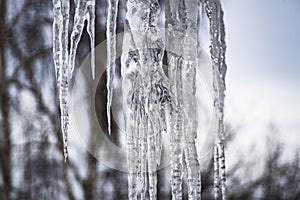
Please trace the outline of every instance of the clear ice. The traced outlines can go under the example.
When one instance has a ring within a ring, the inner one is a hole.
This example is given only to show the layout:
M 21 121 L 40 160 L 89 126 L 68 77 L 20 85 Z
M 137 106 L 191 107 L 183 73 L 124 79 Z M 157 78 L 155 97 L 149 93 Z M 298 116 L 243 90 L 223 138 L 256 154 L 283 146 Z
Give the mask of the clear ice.
M 169 98 L 167 80 L 162 68 L 162 61 L 164 49 L 164 45 L 157 24 L 160 7 L 157 0 L 146 0 L 142 1 L 135 0 L 126 2 L 127 11 L 125 21 L 125 32 L 123 44 L 122 62 L 123 92 L 123 104 L 125 112 L 127 143 L 127 155 L 129 175 L 128 176 L 128 196 L 130 200 L 139 198 L 144 199 L 148 196 L 152 200 L 157 199 L 157 168 L 160 163 L 161 145 L 161 135 L 166 126 L 165 111 L 165 107 Z
M 226 195 L 225 191 L 226 187 L 225 182 L 226 182 L 225 165 L 225 149 L 224 145 L 225 140 L 224 131 L 224 124 L 223 120 L 224 116 L 224 107 L 225 89 L 226 87 L 225 82 L 225 78 L 227 67 L 225 61 L 226 44 L 225 41 L 225 31 L 223 17 L 223 11 L 221 5 L 220 0 L 205 0 L 205 9 L 210 22 L 210 26 L 211 44 L 210 49 L 211 57 L 213 65 L 213 77 L 214 99 L 214 106 L 216 114 L 217 120 L 217 129 L 218 133 L 214 151 L 214 168 L 215 174 L 214 178 L 215 198 L 217 199 L 221 195 L 221 199 L 226 200 Z M 221 193 L 220 195 L 220 189 L 221 187 Z
M 210 36 L 211 40 L 210 51 L 212 62 L 214 98 L 214 107 L 217 119 L 217 137 L 214 148 L 214 187 L 215 199 L 226 199 L 225 188 L 226 177 L 225 170 L 224 102 L 225 94 L 225 78 L 227 67 L 225 61 L 225 55 L 226 49 L 223 16 L 220 0 L 165 0 L 165 44 L 162 38 L 157 24 L 160 11 L 158 0 L 126 0 L 126 7 L 123 46 L 121 61 L 123 104 L 126 131 L 128 172 L 128 196 L 129 200 L 142 199 L 157 200 L 157 170 L 161 160 L 162 142 L 162 133 L 169 134 L 171 147 L 171 168 L 170 181 L 173 200 L 183 200 L 183 179 L 186 178 L 188 189 L 188 199 L 194 200 L 201 199 L 201 184 L 200 163 L 196 147 L 198 120 L 197 114 L 196 81 L 196 73 L 198 65 L 198 57 L 201 50 L 199 39 L 200 22 L 205 17 L 203 13 L 205 11 L 210 23 Z M 83 30 L 85 20 L 87 20 L 87 31 L 90 37 L 91 53 L 91 67 L 92 77 L 95 78 L 95 0 L 75 0 L 76 7 L 72 31 L 70 39 L 71 43 L 68 50 L 68 35 L 70 4 L 70 0 L 53 0 L 54 21 L 53 26 L 53 57 L 59 93 L 61 116 L 61 123 L 64 145 L 64 156 L 66 161 L 68 154 L 67 146 L 69 121 L 68 98 L 69 81 L 74 70 L 76 53 Z M 118 8 L 119 0 L 108 0 L 107 31 L 107 106 L 108 131 L 111 135 L 111 115 L 110 111 L 113 94 L 113 84 L 115 72 L 116 50 L 116 35 Z M 167 76 L 162 68 L 162 61 L 165 50 L 167 61 Z
M 61 116 L 61 129 L 63 134 L 64 152 L 64 157 L 66 162 L 68 155 L 67 141 L 68 142 L 69 115 L 68 106 L 68 98 L 69 78 L 69 74 L 68 51 L 68 35 L 69 17 L 70 4 L 69 0 L 53 0 L 54 21 L 53 26 L 53 56 L 55 68 L 56 73 L 57 83 L 59 87 L 59 97 Z
M 76 7 L 74 19 L 74 23 L 71 35 L 70 59 L 69 61 L 70 67 L 70 75 L 74 71 L 76 54 L 79 42 L 83 31 L 84 25 L 85 20 L 87 20 L 87 31 L 89 35 L 90 39 L 91 55 L 91 69 L 93 80 L 95 77 L 95 53 L 94 49 L 95 41 L 95 0 L 77 0 L 76 2 L 75 0 L 76 6 Z
M 170 131 L 171 145 L 171 180 L 172 198 L 175 200 L 182 199 L 182 184 L 184 167 L 187 172 L 188 194 L 188 199 L 201 199 L 201 185 L 200 164 L 198 158 L 195 141 L 197 137 L 197 128 L 198 124 L 196 108 L 196 69 L 198 64 L 199 46 L 198 42 L 199 16 L 199 8 L 200 2 L 193 0 L 166 0 L 166 27 L 167 31 L 166 38 L 168 65 L 170 84 L 171 90 L 175 98 L 173 108 L 171 112 L 171 124 L 172 130 Z
M 89 21 L 88 22 L 87 27 L 87 31 L 90 37 L 91 49 L 91 67 L 93 79 L 95 76 L 95 58 L 94 47 L 95 39 L 94 41 L 95 33 L 95 0 L 79 0 L 75 1 L 76 5 L 76 10 L 74 23 L 73 30 L 71 36 L 71 45 L 70 56 L 68 47 L 69 35 L 70 2 L 69 0 L 53 0 L 53 11 L 54 15 L 53 30 L 53 57 L 55 69 L 57 83 L 59 88 L 59 97 L 61 116 L 61 129 L 63 134 L 64 152 L 64 157 L 66 162 L 68 155 L 68 140 L 69 118 L 68 99 L 69 81 L 72 76 L 72 73 L 74 69 L 75 59 L 77 47 L 81 36 L 85 20 Z
M 113 95 L 113 83 L 115 70 L 116 52 L 116 32 L 117 24 L 118 6 L 119 0 L 108 0 L 108 5 L 107 10 L 108 14 L 107 19 L 107 26 L 106 30 L 107 42 L 107 114 L 108 130 L 110 136 L 111 134 L 111 106 Z

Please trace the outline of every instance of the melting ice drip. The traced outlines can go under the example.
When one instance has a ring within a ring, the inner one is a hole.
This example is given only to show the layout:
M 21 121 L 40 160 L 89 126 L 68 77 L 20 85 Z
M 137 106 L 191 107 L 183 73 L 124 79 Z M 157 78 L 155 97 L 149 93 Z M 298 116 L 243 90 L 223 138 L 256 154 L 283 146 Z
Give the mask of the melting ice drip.
M 225 200 L 225 165 L 223 116 L 226 66 L 225 59 L 225 35 L 222 10 L 220 0 L 166 0 L 165 4 L 166 36 L 166 44 L 163 43 L 157 24 L 160 7 L 157 0 L 127 0 L 126 5 L 125 30 L 122 57 L 122 87 L 127 137 L 128 183 L 128 196 L 130 200 L 139 198 L 144 199 L 149 195 L 150 199 L 157 199 L 157 168 L 160 163 L 162 146 L 161 137 L 163 131 L 170 135 L 171 151 L 171 173 L 170 178 L 173 200 L 182 199 L 183 170 L 187 171 L 188 199 L 201 199 L 201 189 L 200 164 L 198 158 L 195 142 L 197 135 L 197 125 L 198 125 L 196 108 L 196 69 L 200 47 L 199 42 L 200 6 L 205 7 L 206 13 L 210 23 L 211 46 L 210 50 L 213 63 L 213 73 L 214 105 L 218 121 L 216 126 L 218 131 L 214 149 L 214 181 L 215 199 L 221 198 Z M 53 55 L 59 92 L 65 160 L 67 156 L 67 142 L 69 118 L 68 109 L 68 83 L 74 69 L 76 50 L 82 34 L 85 19 L 89 22 L 87 28 L 91 41 L 91 65 L 93 79 L 95 75 L 94 57 L 94 38 L 95 0 L 75 0 L 76 10 L 74 24 L 71 36 L 70 54 L 68 47 L 68 33 L 70 0 L 53 0 L 54 9 L 53 40 Z M 112 100 L 116 53 L 116 21 L 118 10 L 118 0 L 108 0 L 107 32 L 108 67 L 107 74 L 107 113 L 109 134 L 111 133 L 110 110 Z M 167 53 L 168 77 L 163 73 L 162 60 L 165 49 Z
M 72 76 L 72 73 L 74 69 L 76 53 L 79 41 L 80 41 L 84 25 L 86 19 L 88 23 L 87 28 L 88 33 L 90 37 L 91 49 L 91 63 L 92 77 L 95 78 L 95 57 L 94 53 L 95 23 L 95 0 L 75 0 L 76 7 L 73 30 L 72 29 L 71 40 L 70 54 L 69 51 L 68 44 L 69 36 L 68 32 L 70 12 L 70 0 L 53 0 L 53 10 L 54 14 L 53 31 L 53 56 L 56 74 L 57 83 L 59 87 L 59 96 L 61 115 L 61 127 L 63 135 L 64 149 L 64 157 L 66 162 L 68 155 L 68 144 L 67 146 L 68 139 L 69 117 L 68 103 L 68 99 L 69 81 Z

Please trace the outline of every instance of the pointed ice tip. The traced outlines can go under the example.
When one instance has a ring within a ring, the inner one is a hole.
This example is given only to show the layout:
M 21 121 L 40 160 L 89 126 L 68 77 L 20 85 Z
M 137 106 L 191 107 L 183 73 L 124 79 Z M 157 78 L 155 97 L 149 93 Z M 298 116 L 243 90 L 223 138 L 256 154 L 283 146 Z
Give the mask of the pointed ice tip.
M 111 127 L 110 120 L 109 118 L 108 125 L 108 133 L 110 137 L 111 135 Z
M 92 78 L 94 81 L 95 77 L 95 60 L 94 57 L 91 61 L 91 66 Z
M 64 162 L 66 163 L 68 159 L 68 155 L 67 152 L 64 152 Z
M 95 71 L 92 67 L 92 79 L 95 80 Z

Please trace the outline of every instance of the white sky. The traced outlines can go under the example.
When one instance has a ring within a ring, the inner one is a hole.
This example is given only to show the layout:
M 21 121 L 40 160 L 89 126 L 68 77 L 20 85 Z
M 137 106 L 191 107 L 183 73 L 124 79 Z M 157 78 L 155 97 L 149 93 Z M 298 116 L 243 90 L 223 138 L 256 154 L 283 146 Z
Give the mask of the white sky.
M 223 4 L 225 15 L 225 19 L 227 47 L 227 56 L 228 72 L 227 76 L 226 119 L 233 124 L 234 128 L 239 128 L 238 133 L 239 134 L 238 141 L 234 147 L 229 148 L 229 151 L 245 151 L 250 148 L 250 144 L 254 143 L 259 147 L 264 148 L 264 141 L 268 123 L 271 122 L 278 126 L 280 133 L 279 138 L 288 145 L 287 152 L 292 153 L 300 140 L 300 89 L 300 0 L 224 0 Z

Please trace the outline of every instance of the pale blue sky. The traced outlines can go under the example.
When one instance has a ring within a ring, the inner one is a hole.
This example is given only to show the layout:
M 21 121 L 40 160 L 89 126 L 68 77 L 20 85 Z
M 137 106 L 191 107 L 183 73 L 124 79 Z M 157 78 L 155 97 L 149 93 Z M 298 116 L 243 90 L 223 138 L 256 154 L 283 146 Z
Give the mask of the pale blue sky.
M 237 148 L 245 148 L 244 141 L 248 144 L 255 143 L 258 147 L 265 148 L 263 142 L 267 128 L 267 124 L 271 122 L 275 123 L 281 133 L 277 138 L 289 145 L 287 151 L 289 153 L 293 152 L 295 147 L 299 147 L 298 141 L 300 141 L 300 0 L 224 0 L 223 4 L 225 15 L 226 34 L 227 46 L 227 56 L 228 72 L 227 77 L 226 118 L 233 124 L 235 128 L 240 127 L 238 133 L 239 134 L 237 147 L 229 149 L 230 152 Z
M 299 68 L 300 60 L 300 0 L 294 0 L 225 0 L 224 3 L 228 48 L 228 62 L 234 70 L 236 65 L 241 66 L 240 68 L 246 77 L 253 75 L 259 76 L 259 78 L 265 78 L 267 74 L 269 78 L 276 79 L 284 79 L 290 81 L 299 81 L 300 66 Z

